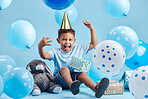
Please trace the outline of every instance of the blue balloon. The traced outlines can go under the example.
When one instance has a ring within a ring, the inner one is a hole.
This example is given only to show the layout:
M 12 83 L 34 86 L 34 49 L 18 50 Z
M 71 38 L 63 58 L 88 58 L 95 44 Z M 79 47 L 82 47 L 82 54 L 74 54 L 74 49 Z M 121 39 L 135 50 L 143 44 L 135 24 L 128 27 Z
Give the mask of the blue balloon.
M 27 21 L 23 20 L 19 20 L 15 22 L 9 27 L 7 34 L 7 38 L 10 44 L 16 48 L 21 49 L 28 49 L 32 46 L 35 41 L 36 37 L 36 32 L 32 24 Z
M 138 44 L 139 40 L 138 37 L 135 31 L 132 29 L 126 26 L 117 26 L 119 27 L 115 27 L 108 35 L 107 39 L 109 40 L 113 40 L 117 42 L 122 45 L 122 46 L 125 51 L 126 57 L 126 59 L 128 59 L 134 55 L 138 48 L 139 42 Z
M 6 55 L 0 55 L 0 75 L 3 77 L 5 73 L 11 70 L 12 70 L 12 69 L 17 67 L 15 62 L 10 56 Z
M 72 5 L 73 6 L 71 6 L 68 8 L 63 10 L 59 10 L 55 11 L 55 18 L 56 22 L 60 25 L 59 26 L 62 24 L 62 20 L 64 15 L 65 10 L 67 14 L 70 22 L 72 25 L 77 19 L 78 15 L 76 7 Z
M 17 98 L 17 99 L 26 97 L 26 96 L 30 94 L 34 86 L 34 80 L 31 73 L 27 70 L 24 68 L 14 68 L 14 69 L 6 73 L 3 79 L 4 79 L 4 91 L 6 95 L 12 98 Z
M 148 44 L 141 40 L 139 40 L 139 45 L 136 53 L 130 58 L 125 61 L 125 65 L 131 69 L 135 70 L 135 69 L 139 67 L 148 65 L 148 59 L 147 61 L 148 57 Z
M 0 97 L 2 95 L 4 86 L 3 79 L 0 75 Z
M 2 10 L 6 8 L 11 4 L 12 0 L 0 0 L 0 10 Z
M 106 77 L 111 80 L 112 76 L 112 74 L 106 74 L 101 72 L 97 70 L 93 64 L 92 64 L 88 73 L 88 75 L 94 82 L 99 81 L 103 78 Z
M 130 4 L 129 0 L 107 0 L 106 3 L 106 9 L 109 14 L 114 17 L 119 18 L 127 16 L 128 13 L 130 9 Z
M 43 0 L 43 1 L 45 4 L 46 5 L 51 8 L 56 10 L 60 10 L 64 9 L 68 7 L 72 4 L 73 4 L 75 0 Z

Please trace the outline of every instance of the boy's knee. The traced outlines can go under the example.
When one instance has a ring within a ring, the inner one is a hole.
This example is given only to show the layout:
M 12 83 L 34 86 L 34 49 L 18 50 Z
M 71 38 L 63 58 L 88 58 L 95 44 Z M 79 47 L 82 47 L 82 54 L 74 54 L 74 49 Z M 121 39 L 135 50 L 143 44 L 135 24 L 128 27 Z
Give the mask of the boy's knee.
M 86 76 L 86 74 L 87 73 L 83 72 L 79 75 L 84 76 Z
M 86 77 L 87 75 L 87 74 L 83 72 L 84 73 L 79 74 L 77 78 L 78 78 L 78 79 L 82 77 Z
M 68 71 L 70 70 L 66 67 L 62 67 L 60 70 L 60 72 L 67 71 Z

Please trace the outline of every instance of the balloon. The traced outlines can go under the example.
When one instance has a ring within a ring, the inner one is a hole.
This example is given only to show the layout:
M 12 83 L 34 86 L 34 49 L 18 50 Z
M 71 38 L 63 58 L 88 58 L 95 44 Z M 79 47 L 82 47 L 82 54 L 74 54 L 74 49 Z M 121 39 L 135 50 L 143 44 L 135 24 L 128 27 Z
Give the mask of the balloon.
M 130 9 L 130 4 L 129 0 L 107 0 L 106 3 L 106 9 L 109 14 L 114 17 L 119 18 L 127 16 L 128 13 Z
M 4 91 L 6 95 L 12 98 L 18 98 L 16 99 L 20 98 L 23 98 L 31 93 L 32 90 L 34 86 L 34 80 L 31 73 L 27 70 L 24 68 L 14 68 L 14 69 L 6 73 L 3 79 L 4 79 Z
M 2 10 L 6 8 L 11 4 L 12 0 L 0 0 L 0 10 Z
M 3 80 L 3 79 L 0 75 L 0 97 L 2 94 L 4 85 Z
M 135 31 L 132 29 L 126 26 L 117 26 L 119 27 L 115 27 L 108 35 L 107 39 L 109 40 L 113 40 L 119 43 L 120 44 L 122 44 L 120 45 L 124 48 L 126 55 L 126 59 L 128 59 L 134 55 L 138 48 L 138 44 L 139 40 L 137 35 Z
M 135 70 L 137 68 L 143 66 L 148 65 L 148 60 L 147 62 L 148 54 L 148 50 L 147 52 L 148 48 L 148 44 L 141 40 L 139 40 L 139 45 L 136 53 L 130 58 L 125 61 L 125 65 L 131 69 Z
M 43 1 L 45 4 L 46 5 L 51 8 L 56 10 L 60 10 L 64 9 L 68 7 L 72 4 L 73 4 L 75 0 L 43 0 Z
M 94 82 L 99 81 L 103 78 L 105 77 L 111 80 L 112 76 L 112 74 L 106 74 L 101 72 L 96 69 L 94 65 L 91 65 L 90 70 L 89 69 L 88 75 Z
M 15 62 L 10 56 L 6 55 L 0 55 L 0 75 L 3 77 L 5 73 L 11 70 L 12 70 L 12 69 L 17 67 Z
M 10 44 L 16 48 L 21 49 L 28 49 L 32 46 L 35 41 L 36 37 L 36 32 L 32 24 L 27 21 L 23 20 L 19 20 L 15 22 L 9 27 L 7 34 L 7 38 Z
M 106 40 L 104 41 L 103 41 L 97 45 L 95 51 L 94 49 L 92 59 L 93 63 L 98 70 L 104 73 L 110 74 L 108 73 L 110 73 L 114 74 L 119 72 L 121 68 L 122 68 L 125 61 L 125 54 L 124 50 L 120 44 L 114 41 L 110 40 Z
M 143 66 L 141 67 L 140 67 L 133 72 L 130 78 L 129 83 L 129 87 L 130 91 L 135 98 L 136 99 L 147 99 L 148 97 L 148 85 L 147 87 L 148 81 L 148 66 Z
M 56 21 L 59 25 L 60 27 L 61 25 L 64 14 L 65 10 L 67 14 L 70 22 L 72 25 L 77 19 L 78 15 L 76 7 L 72 5 L 73 6 L 71 6 L 68 8 L 63 10 L 59 10 L 55 11 L 55 19 Z

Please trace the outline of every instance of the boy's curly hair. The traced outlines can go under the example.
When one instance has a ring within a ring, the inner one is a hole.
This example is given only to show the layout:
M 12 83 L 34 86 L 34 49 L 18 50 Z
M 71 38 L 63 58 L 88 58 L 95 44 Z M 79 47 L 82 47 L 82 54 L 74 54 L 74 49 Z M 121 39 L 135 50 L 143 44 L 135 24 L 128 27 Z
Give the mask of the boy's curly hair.
M 73 29 L 59 29 L 58 34 L 58 38 L 60 38 L 61 34 L 70 32 L 71 33 L 74 35 L 75 38 L 75 30 Z

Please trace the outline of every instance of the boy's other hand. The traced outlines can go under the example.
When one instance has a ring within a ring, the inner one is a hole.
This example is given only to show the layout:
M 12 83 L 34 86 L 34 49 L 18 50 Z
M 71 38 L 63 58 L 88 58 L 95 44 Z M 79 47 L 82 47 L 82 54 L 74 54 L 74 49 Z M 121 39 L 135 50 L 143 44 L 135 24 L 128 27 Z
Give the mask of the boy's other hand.
M 46 37 L 44 36 L 40 42 L 39 41 L 38 47 L 51 46 L 51 44 L 48 44 L 53 41 L 48 39 L 50 39 L 50 37 Z
M 93 29 L 93 24 L 92 26 L 91 22 L 87 21 L 83 21 L 81 22 L 85 24 L 84 25 L 88 27 L 89 29 Z

